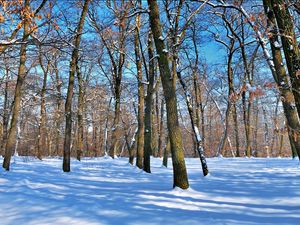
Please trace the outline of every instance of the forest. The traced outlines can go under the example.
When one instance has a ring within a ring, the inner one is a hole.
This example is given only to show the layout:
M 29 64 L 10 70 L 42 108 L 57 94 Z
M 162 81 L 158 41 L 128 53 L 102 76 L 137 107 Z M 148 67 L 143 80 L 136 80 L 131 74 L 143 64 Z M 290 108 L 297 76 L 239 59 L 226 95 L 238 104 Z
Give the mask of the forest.
M 0 212 L 5 224 L 184 224 L 272 224 L 296 224 L 300 221 L 299 170 L 300 148 L 300 2 L 295 0 L 69 0 L 0 0 L 0 162 L 3 168 L 0 175 L 0 205 L 10 210 Z
M 112 156 L 128 156 L 131 164 L 150 172 L 150 156 L 167 158 L 170 154 L 178 167 L 184 170 L 184 157 L 200 157 L 204 175 L 208 173 L 205 157 L 219 156 L 240 157 L 259 157 L 296 156 L 300 152 L 299 125 L 300 100 L 298 91 L 300 87 L 299 52 L 297 37 L 299 30 L 299 16 L 300 6 L 298 1 L 167 1 L 144 1 L 138 0 L 122 1 L 64 1 L 2 0 L 0 16 L 1 34 L 1 75 L 0 122 L 1 152 L 4 157 L 3 168 L 9 170 L 11 156 L 15 154 L 26 156 L 35 156 L 39 159 L 50 156 L 63 156 L 63 171 L 70 172 L 70 157 L 75 157 L 79 160 L 83 157 Z

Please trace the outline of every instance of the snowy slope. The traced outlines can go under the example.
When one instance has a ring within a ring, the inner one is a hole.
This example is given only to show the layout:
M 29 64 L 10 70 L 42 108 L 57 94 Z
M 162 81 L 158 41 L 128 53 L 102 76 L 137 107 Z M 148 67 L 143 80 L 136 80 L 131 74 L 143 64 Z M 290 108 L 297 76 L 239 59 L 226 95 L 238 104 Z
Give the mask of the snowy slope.
M 199 159 L 187 159 L 187 165 L 191 189 L 184 191 L 176 189 L 172 191 L 172 170 L 161 167 L 161 159 L 153 159 L 152 174 L 147 174 L 128 164 L 125 158 L 112 160 L 103 158 L 91 159 L 85 159 L 81 162 L 72 161 L 72 173 L 61 172 L 61 159 L 47 159 L 40 161 L 22 157 L 16 157 L 9 172 L 1 171 L 0 176 L 0 225 L 44 224 L 117 224 L 145 225 L 156 224 L 188 225 L 209 224 L 234 224 L 238 225 L 249 224 L 300 224 L 300 170 L 298 161 L 290 159 L 232 159 L 220 158 L 208 159 L 208 163 L 211 174 L 203 179 L 201 171 Z

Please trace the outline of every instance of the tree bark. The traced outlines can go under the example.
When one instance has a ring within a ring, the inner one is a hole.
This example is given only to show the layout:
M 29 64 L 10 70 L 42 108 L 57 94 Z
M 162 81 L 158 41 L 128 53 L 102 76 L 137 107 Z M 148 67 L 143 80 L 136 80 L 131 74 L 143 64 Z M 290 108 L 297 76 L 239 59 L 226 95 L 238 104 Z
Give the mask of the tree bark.
M 153 37 L 152 36 L 151 31 L 149 31 L 148 41 L 148 45 L 149 67 L 147 91 L 147 92 L 145 104 L 145 136 L 144 151 L 145 149 L 144 156 L 144 171 L 149 173 L 151 172 L 150 165 L 150 157 L 153 151 L 152 146 L 153 131 L 152 120 L 153 103 L 154 85 L 154 60 L 153 45 L 152 41 Z
M 160 123 L 159 127 L 158 142 L 158 157 L 162 157 L 163 148 L 163 144 L 164 128 L 164 101 L 162 98 L 161 102 L 160 113 L 160 120 L 159 118 Z
M 176 87 L 173 80 L 169 66 L 169 62 L 168 55 L 164 41 L 161 37 L 162 37 L 162 31 L 160 19 L 159 14 L 159 10 L 158 5 L 156 0 L 148 0 L 148 3 L 150 11 L 150 24 L 156 48 L 156 50 L 159 55 L 158 59 L 160 72 L 166 105 L 167 113 L 167 118 L 168 130 L 171 148 L 173 168 L 173 187 L 178 187 L 186 190 L 189 186 L 183 151 L 182 139 L 180 129 L 178 118 L 177 102 L 176 91 Z
M 138 133 L 138 129 L 137 127 L 132 137 L 130 145 L 128 142 L 127 145 L 129 146 L 127 146 L 129 153 L 129 162 L 132 166 L 134 162 L 134 149 Z
M 58 67 L 58 59 L 56 58 L 54 62 L 54 67 L 56 86 L 56 93 L 57 91 L 56 97 L 56 101 L 55 120 L 55 143 L 55 153 L 57 156 L 60 155 L 60 149 L 61 131 L 61 121 L 62 117 L 61 112 L 62 100 L 62 96 L 61 89 L 62 83 L 60 79 Z
M 202 141 L 200 134 L 199 129 L 196 125 L 193 116 L 194 114 L 192 105 L 191 100 L 190 94 L 188 92 L 187 87 L 179 71 L 177 73 L 177 78 L 178 76 L 181 85 L 184 91 L 185 97 L 186 102 L 189 114 L 192 127 L 194 136 L 196 141 L 196 148 L 198 152 L 201 163 L 203 174 L 205 176 L 209 173 L 206 161 L 202 144 L 203 144 Z
M 170 142 L 168 136 L 166 139 L 166 145 L 164 150 L 163 159 L 163 166 L 168 167 L 168 158 L 170 151 Z
M 88 5 L 91 0 L 85 0 L 78 25 L 77 24 L 76 37 L 74 43 L 74 47 L 72 53 L 72 57 L 70 63 L 69 80 L 67 94 L 67 98 L 65 104 L 65 112 L 66 120 L 65 131 L 64 144 L 63 165 L 63 171 L 66 172 L 70 172 L 70 159 L 71 147 L 72 125 L 72 103 L 74 84 L 75 73 L 79 55 L 79 50 L 84 23 L 86 14 L 87 14 L 88 10 Z
M 43 155 L 45 154 L 45 150 L 43 152 L 43 149 L 46 149 L 47 151 L 47 139 L 46 134 L 47 136 L 46 121 L 46 99 L 45 99 L 47 83 L 48 72 L 50 68 L 51 62 L 52 61 L 48 60 L 46 68 L 45 67 L 43 63 L 42 54 L 42 50 L 40 46 L 39 58 L 39 62 L 42 69 L 44 75 L 43 80 L 43 84 L 41 92 L 41 103 L 40 114 L 39 129 L 38 140 L 37 153 L 38 151 L 37 158 L 41 160 Z
M 233 105 L 233 109 L 232 113 L 234 124 L 235 139 L 236 147 L 236 155 L 234 156 L 239 157 L 240 157 L 240 148 L 239 135 L 238 122 L 237 113 L 236 104 L 234 101 Z
M 275 80 L 278 86 L 280 93 L 284 111 L 287 121 L 290 143 L 291 141 L 291 146 L 295 146 L 300 161 L 300 127 L 299 118 L 297 110 L 295 106 L 295 101 L 293 93 L 289 84 L 289 78 L 284 67 L 283 60 L 280 49 L 276 43 L 278 43 L 278 35 L 276 31 L 276 19 L 275 19 L 272 5 L 270 0 L 263 0 L 265 12 L 268 17 L 268 26 L 275 26 L 271 29 L 272 34 L 270 38 L 271 49 L 272 51 L 275 73 L 272 73 Z
M 27 75 L 26 69 L 26 65 L 25 65 L 27 57 L 27 42 L 29 30 L 29 26 L 30 20 L 25 16 L 23 24 L 23 35 L 21 47 L 20 52 L 20 59 L 19 63 L 18 76 L 15 91 L 14 101 L 13 106 L 11 123 L 6 144 L 5 151 L 5 156 L 3 162 L 3 168 L 8 171 L 9 171 L 10 167 L 10 163 L 11 157 L 15 148 L 15 144 L 17 128 L 19 113 L 20 113 L 22 93 L 22 87 Z M 24 4 L 24 8 L 25 10 L 29 10 L 30 6 L 30 0 L 25 0 Z
M 9 118 L 9 104 L 8 93 L 9 75 L 9 69 L 7 65 L 6 68 L 5 80 L 4 95 L 4 101 L 3 110 L 2 131 L 2 135 L 1 150 L 1 154 L 4 158 L 5 148 L 8 132 Z
M 146 128 L 145 127 L 146 123 L 145 125 L 144 107 L 145 103 L 144 96 L 144 90 L 143 77 L 141 52 L 139 45 L 139 41 L 140 19 L 140 14 L 138 14 L 136 18 L 136 25 L 134 33 L 134 44 L 135 48 L 136 66 L 137 71 L 138 91 L 138 114 L 137 118 L 138 122 L 137 148 L 136 166 L 141 169 L 143 168 L 146 172 L 150 173 L 150 159 L 149 150 L 148 152 L 144 151 L 144 142 L 145 136 L 148 132 L 152 132 Z M 139 0 L 139 4 L 141 5 L 141 3 Z M 144 158 L 144 162 L 143 164 L 143 160 Z
M 78 82 L 78 95 L 77 122 L 77 147 L 76 156 L 78 161 L 82 160 L 81 159 L 81 156 L 83 152 L 83 144 L 84 138 L 83 125 L 84 97 L 83 81 L 81 72 L 77 61 L 76 70 L 76 71 Z
M 281 39 L 287 67 L 291 81 L 292 89 L 294 95 L 296 107 L 297 107 L 298 115 L 300 118 L 300 53 L 295 33 L 293 21 L 289 10 L 287 2 L 283 0 L 270 0 L 273 8 L 273 12 L 275 16 L 279 30 L 280 35 Z

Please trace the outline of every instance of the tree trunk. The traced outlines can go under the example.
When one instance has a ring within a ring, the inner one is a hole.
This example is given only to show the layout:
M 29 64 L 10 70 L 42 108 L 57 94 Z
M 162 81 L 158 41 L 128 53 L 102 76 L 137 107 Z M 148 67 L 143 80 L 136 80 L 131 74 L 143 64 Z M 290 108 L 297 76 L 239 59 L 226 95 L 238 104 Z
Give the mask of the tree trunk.
M 270 156 L 270 151 L 269 153 L 270 148 L 269 143 L 269 130 L 267 117 L 265 108 L 263 107 L 262 106 L 263 111 L 264 123 L 264 139 L 265 147 L 268 159 Z
M 25 65 L 27 57 L 27 42 L 29 30 L 29 25 L 30 21 L 29 18 L 24 18 L 23 26 L 24 32 L 23 30 L 23 35 L 21 47 L 20 52 L 20 59 L 19 63 L 18 76 L 15 91 L 14 101 L 13 106 L 11 123 L 9 131 L 5 149 L 5 156 L 3 162 L 3 168 L 8 171 L 10 167 L 10 163 L 11 157 L 15 148 L 15 144 L 17 127 L 18 119 L 20 111 L 21 102 L 22 94 L 22 87 L 25 80 L 27 74 L 26 69 L 26 65 Z M 26 10 L 29 10 L 30 4 L 30 0 L 25 0 L 25 1 L 24 5 Z
M 276 140 L 279 133 L 278 122 L 278 112 L 279 100 L 279 96 L 276 101 L 276 105 L 275 110 L 273 121 L 274 121 L 274 126 L 272 138 L 271 143 L 271 151 L 274 151 L 275 141 Z
M 59 76 L 58 65 L 58 61 L 59 60 L 55 59 L 54 66 L 55 77 L 56 83 L 56 90 L 57 94 L 56 99 L 55 121 L 55 144 L 55 152 L 57 156 L 59 156 L 61 151 L 60 150 L 61 131 L 61 112 L 62 100 L 62 96 L 61 89 L 62 83 Z
M 280 34 L 283 49 L 286 61 L 287 67 L 291 80 L 292 89 L 295 99 L 297 109 L 299 118 L 300 116 L 300 53 L 294 29 L 293 19 L 289 11 L 288 3 L 284 0 L 271 0 L 272 6 L 274 10 L 273 11 L 275 15 Z
M 65 132 L 64 143 L 63 166 L 63 171 L 66 172 L 70 172 L 70 159 L 71 147 L 72 125 L 72 103 L 74 84 L 75 72 L 78 61 L 79 54 L 79 50 L 84 23 L 86 14 L 87 14 L 88 10 L 88 5 L 91 0 L 85 0 L 83 8 L 78 25 L 77 26 L 76 36 L 72 53 L 72 59 L 71 57 L 69 76 L 69 81 L 67 93 L 67 98 L 65 104 L 65 113 L 66 119 Z
M 138 91 L 138 119 L 137 117 L 138 123 L 137 147 L 137 149 L 136 166 L 141 169 L 143 168 L 146 172 L 150 173 L 150 158 L 149 149 L 144 150 L 144 139 L 148 132 L 152 132 L 145 127 L 146 123 L 146 117 L 144 117 L 144 87 L 143 80 L 142 61 L 140 49 L 139 44 L 139 40 L 140 18 L 140 14 L 138 14 L 136 18 L 136 25 L 134 33 L 134 44 L 135 48 L 136 66 L 137 71 Z M 144 159 L 144 166 L 143 163 L 143 157 Z M 141 4 L 141 2 L 138 3 Z M 145 151 L 148 150 L 148 152 Z
M 236 104 L 234 101 L 233 106 L 233 113 L 232 113 L 234 124 L 235 139 L 236 147 L 236 155 L 234 156 L 239 157 L 240 157 L 240 150 L 239 135 L 238 122 L 237 113 Z
M 195 24 L 193 24 L 192 35 L 192 39 L 195 52 L 195 62 L 193 66 L 193 90 L 194 88 L 196 110 L 195 111 L 196 121 L 196 125 L 199 129 L 201 126 L 202 136 L 202 141 L 203 151 L 205 152 L 206 143 L 205 140 L 205 124 L 204 109 L 202 99 L 202 93 L 201 88 L 198 81 L 198 70 L 199 72 L 198 66 L 199 56 L 197 42 L 197 36 L 196 31 Z M 196 141 L 195 138 L 194 141 Z
M 107 156 L 108 150 L 108 123 L 110 110 L 110 106 L 111 104 L 112 98 L 110 98 L 109 103 L 107 107 L 106 118 L 105 126 L 104 135 L 104 155 Z
M 130 145 L 128 145 L 129 157 L 129 162 L 132 166 L 134 162 L 134 150 L 137 137 L 138 133 L 138 129 L 137 127 L 132 137 Z
M 209 173 L 206 161 L 202 144 L 202 140 L 200 134 L 199 129 L 196 125 L 193 116 L 194 114 L 191 102 L 191 98 L 189 93 L 188 92 L 187 87 L 182 78 L 180 72 L 177 72 L 177 77 L 178 77 L 184 91 L 185 97 L 186 102 L 190 118 L 193 131 L 196 142 L 197 143 L 196 147 L 200 158 L 203 174 L 205 176 Z
M 160 123 L 159 127 L 158 142 L 158 157 L 162 157 L 163 144 L 164 128 L 164 101 L 162 98 L 161 102 L 160 113 L 160 121 L 159 119 Z
M 292 157 L 294 158 L 298 156 L 298 155 L 295 142 L 293 135 L 293 133 L 289 127 L 288 125 L 287 127 L 288 135 L 291 149 Z
M 9 69 L 6 65 L 5 83 L 4 92 L 4 97 L 3 114 L 3 120 L 2 124 L 3 128 L 2 133 L 1 152 L 1 155 L 5 156 L 4 155 L 5 151 L 5 147 L 8 133 L 9 113 L 9 104 L 8 93 L 9 75 Z
M 114 93 L 115 101 L 113 127 L 111 138 L 112 138 L 112 143 L 109 150 L 109 155 L 113 158 L 115 157 L 116 151 L 120 149 L 120 139 L 119 141 L 121 129 L 120 125 L 121 107 L 120 109 L 121 99 L 121 84 L 123 73 L 123 67 L 125 60 L 125 38 L 126 40 L 125 26 L 119 26 L 119 41 L 118 39 L 119 45 L 119 51 L 118 60 L 115 60 L 109 47 L 105 44 L 110 56 L 110 59 L 113 66 Z M 125 24 L 126 17 L 124 17 L 120 19 L 120 24 L 124 23 Z M 105 42 L 104 38 L 102 36 L 102 40 Z M 122 1 L 122 6 L 124 3 L 124 1 Z
M 149 173 L 151 172 L 150 163 L 150 154 L 151 156 L 153 150 L 152 147 L 153 130 L 152 121 L 153 100 L 154 84 L 154 62 L 153 55 L 154 57 L 153 49 L 152 36 L 151 31 L 149 31 L 148 41 L 148 45 L 149 67 L 147 91 L 147 92 L 145 104 L 145 129 L 144 158 L 144 171 Z
M 163 166 L 167 167 L 168 165 L 168 158 L 170 151 L 170 142 L 168 136 L 166 139 L 166 145 L 164 150 L 163 159 Z
M 258 103 L 258 99 L 256 99 L 256 105 L 255 103 L 256 108 L 255 121 L 255 129 L 253 133 L 254 133 L 253 136 L 253 145 L 254 151 L 253 153 L 255 157 L 258 157 L 258 138 L 259 122 L 259 112 Z
M 274 79 L 278 86 L 280 93 L 282 101 L 285 116 L 286 116 L 289 133 L 289 138 L 291 142 L 291 146 L 295 146 L 299 158 L 300 160 L 300 126 L 298 114 L 297 110 L 295 106 L 295 101 L 293 93 L 289 85 L 289 79 L 284 66 L 282 57 L 280 49 L 276 43 L 278 43 L 278 37 L 276 29 L 271 29 L 272 35 L 270 38 L 270 41 L 274 64 L 275 72 L 276 73 L 272 72 Z M 271 3 L 271 0 L 263 0 L 266 15 L 268 16 L 268 26 L 276 24 L 276 21 Z
M 38 153 L 37 158 L 41 160 L 43 155 L 45 154 L 45 150 L 42 149 L 47 149 L 47 139 L 46 134 L 47 136 L 46 121 L 46 106 L 45 97 L 46 93 L 47 81 L 48 72 L 50 68 L 51 63 L 49 59 L 47 65 L 47 66 L 45 69 L 42 58 L 42 50 L 40 46 L 39 58 L 39 62 L 42 69 L 44 75 L 43 80 L 43 84 L 41 92 L 41 101 L 40 116 L 39 127 L 38 142 L 37 151 Z
M 224 154 L 225 150 L 226 138 L 227 140 L 228 134 L 228 130 L 230 115 L 231 111 L 232 101 L 234 101 L 236 100 L 231 98 L 234 94 L 233 74 L 232 63 L 233 56 L 234 50 L 234 39 L 231 39 L 230 42 L 229 52 L 228 56 L 227 69 L 228 89 L 228 93 L 227 106 L 225 117 L 225 124 L 223 136 L 221 140 L 220 145 L 218 150 L 218 154 Z
M 150 11 L 150 24 L 156 48 L 156 50 L 159 55 L 158 59 L 160 72 L 166 105 L 167 113 L 167 122 L 172 156 L 173 170 L 173 187 L 178 187 L 186 190 L 189 186 L 183 151 L 182 139 L 180 129 L 178 118 L 177 102 L 176 91 L 176 87 L 172 77 L 169 65 L 168 53 L 164 41 L 161 37 L 162 37 L 162 30 L 159 15 L 159 9 L 156 0 L 148 0 L 148 3 Z
M 84 137 L 83 126 L 83 120 L 84 102 L 84 98 L 83 81 L 80 69 L 78 63 L 76 63 L 76 71 L 78 82 L 78 92 L 79 90 L 78 96 L 77 123 L 77 128 L 78 126 L 77 133 L 77 149 L 76 154 L 77 160 L 81 161 L 81 156 L 83 152 L 83 141 Z

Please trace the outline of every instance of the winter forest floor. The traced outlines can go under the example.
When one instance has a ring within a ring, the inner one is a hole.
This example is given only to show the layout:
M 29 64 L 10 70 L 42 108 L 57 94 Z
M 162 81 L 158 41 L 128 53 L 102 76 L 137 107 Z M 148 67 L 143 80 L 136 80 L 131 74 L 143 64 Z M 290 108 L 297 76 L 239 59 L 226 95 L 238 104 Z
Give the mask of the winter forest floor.
M 0 171 L 0 216 L 2 225 L 45 224 L 117 224 L 144 225 L 157 224 L 187 225 L 210 224 L 234 224 L 238 225 L 249 224 L 300 224 L 300 173 L 299 162 L 290 158 L 274 159 L 217 158 L 207 159 L 211 174 L 204 178 L 201 173 L 199 159 L 186 159 L 191 188 L 185 191 L 177 189 L 172 190 L 172 168 L 161 168 L 161 159 L 152 159 L 152 174 L 148 174 L 128 164 L 126 157 L 113 160 L 108 158 L 84 159 L 80 162 L 72 160 L 72 173 L 65 173 L 61 171 L 61 159 L 48 158 L 41 161 L 24 157 L 14 157 L 10 172 Z

